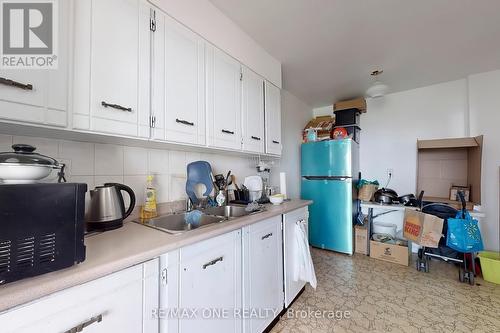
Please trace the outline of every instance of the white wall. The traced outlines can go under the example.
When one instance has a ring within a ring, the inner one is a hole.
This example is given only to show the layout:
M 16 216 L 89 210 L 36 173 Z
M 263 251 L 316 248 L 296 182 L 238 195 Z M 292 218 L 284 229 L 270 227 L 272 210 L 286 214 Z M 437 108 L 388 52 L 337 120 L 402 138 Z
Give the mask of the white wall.
M 389 186 L 402 194 L 416 192 L 416 177 L 417 155 L 416 143 L 417 139 L 428 139 L 466 136 L 465 130 L 467 103 L 466 95 L 467 87 L 465 79 L 387 95 L 383 98 L 367 100 L 367 112 L 361 116 L 361 126 L 360 165 L 363 178 L 376 179 L 384 186 L 387 179 L 387 169 L 393 169 L 393 177 Z
M 282 140 L 283 148 L 281 160 L 279 166 L 272 168 L 271 179 L 271 184 L 275 185 L 279 185 L 279 172 L 286 172 L 287 176 L 287 194 L 289 198 L 300 198 L 300 146 L 302 142 L 302 132 L 304 127 L 311 118 L 312 112 L 312 108 L 304 103 L 286 90 L 282 90 L 281 100 L 282 114 Z
M 488 248 L 493 249 L 500 250 L 499 206 L 499 188 L 500 146 L 500 71 L 495 71 L 469 76 L 470 129 L 470 134 L 474 136 L 484 134 L 484 139 L 482 169 L 482 203 L 483 209 L 487 217 L 485 220 L 486 224 L 482 234 L 484 241 Z
M 333 116 L 333 105 L 328 105 L 330 106 L 327 106 L 316 108 L 313 109 L 313 116 L 315 117 L 324 116 L 328 115 Z
M 12 143 L 21 143 L 30 144 L 38 148 L 36 152 L 58 159 L 67 165 L 66 173 L 68 182 L 80 182 L 87 183 L 89 188 L 109 182 L 119 182 L 130 186 L 136 194 L 138 206 L 143 201 L 144 189 L 146 182 L 146 175 L 151 174 L 155 176 L 154 182 L 156 186 L 159 203 L 168 202 L 185 199 L 186 167 L 188 163 L 198 160 L 205 160 L 211 163 L 214 174 L 221 173 L 226 174 L 229 169 L 237 176 L 238 182 L 242 182 L 244 177 L 255 174 L 255 161 L 249 157 L 243 157 L 215 154 L 170 150 L 150 149 L 118 145 L 71 141 L 0 134 L 0 151 L 11 151 Z
M 238 60 L 254 71 L 267 79 L 277 86 L 281 88 L 282 86 L 281 64 L 259 45 L 255 41 L 211 3 L 207 0 L 149 0 L 154 4 L 185 25 L 202 36 L 206 39 Z

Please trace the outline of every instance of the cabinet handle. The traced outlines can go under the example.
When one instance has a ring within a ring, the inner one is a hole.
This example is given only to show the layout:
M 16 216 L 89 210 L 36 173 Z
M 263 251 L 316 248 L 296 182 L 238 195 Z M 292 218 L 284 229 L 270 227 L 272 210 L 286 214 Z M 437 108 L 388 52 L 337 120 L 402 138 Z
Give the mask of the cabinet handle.
M 64 332 L 65 333 L 74 333 L 81 332 L 87 327 L 95 323 L 100 323 L 102 320 L 103 316 L 104 315 L 100 314 L 96 316 L 91 318 L 87 321 L 80 324 Z
M 234 135 L 235 134 L 234 131 L 230 131 L 225 129 L 222 129 L 222 132 L 228 134 Z
M 269 233 L 261 237 L 261 240 L 264 240 L 272 236 L 273 234 L 274 233 Z
M 259 141 L 262 139 L 260 137 L 252 136 L 250 137 L 255 140 Z
M 18 88 L 25 90 L 33 90 L 33 88 L 32 84 L 25 84 L 15 81 L 6 78 L 0 77 L 0 84 Z
M 280 142 L 275 140 L 273 140 L 271 141 L 275 144 L 280 144 Z
M 219 257 L 210 261 L 210 262 L 206 263 L 201 267 L 204 269 L 205 269 L 210 266 L 214 265 L 219 262 L 222 262 L 223 260 L 223 256 Z
M 108 107 L 124 111 L 131 112 L 132 112 L 132 108 L 123 107 L 123 106 L 116 104 L 111 104 L 104 101 L 102 101 L 101 104 L 103 106 L 106 108 Z
M 193 122 L 185 121 L 187 120 L 176 119 L 176 122 L 182 124 L 190 126 L 194 126 L 194 123 Z

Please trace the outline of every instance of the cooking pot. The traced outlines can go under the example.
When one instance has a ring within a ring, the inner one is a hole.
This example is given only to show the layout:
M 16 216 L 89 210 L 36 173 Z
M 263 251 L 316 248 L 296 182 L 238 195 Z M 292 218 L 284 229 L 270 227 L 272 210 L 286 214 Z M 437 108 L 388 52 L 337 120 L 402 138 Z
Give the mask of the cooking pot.
M 13 152 L 0 152 L 0 180 L 4 183 L 14 184 L 33 183 L 49 176 L 53 169 L 60 169 L 58 174 L 59 178 L 59 182 L 65 181 L 64 174 L 64 169 L 65 165 L 50 157 L 33 152 L 37 149 L 33 146 L 24 144 L 12 144 Z
M 412 200 L 416 200 L 416 198 L 414 194 L 405 194 L 407 195 L 400 196 L 398 199 L 398 201 L 402 204 L 406 205 L 410 203 Z
M 398 201 L 398 196 L 396 192 L 394 190 L 386 188 L 384 188 L 377 190 L 374 194 L 374 201 L 378 203 L 387 204 L 393 204 L 393 203 Z

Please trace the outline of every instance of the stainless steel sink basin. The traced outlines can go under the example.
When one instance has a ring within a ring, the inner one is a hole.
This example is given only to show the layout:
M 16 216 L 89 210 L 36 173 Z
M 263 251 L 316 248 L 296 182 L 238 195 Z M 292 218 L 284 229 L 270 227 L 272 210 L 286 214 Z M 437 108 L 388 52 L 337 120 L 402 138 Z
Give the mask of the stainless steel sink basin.
M 187 213 L 180 213 L 176 214 L 162 216 L 148 220 L 139 220 L 135 221 L 135 222 L 154 228 L 173 234 L 177 234 L 207 226 L 212 224 L 221 222 L 227 219 L 221 216 L 214 216 L 202 214 L 198 222 L 199 223 L 187 223 L 186 218 Z
M 227 218 L 233 218 L 240 217 L 248 215 L 255 213 L 260 212 L 261 210 L 250 212 L 245 210 L 246 206 L 230 205 L 225 206 L 215 207 L 210 207 L 203 210 L 204 213 L 210 215 L 219 216 L 223 216 Z

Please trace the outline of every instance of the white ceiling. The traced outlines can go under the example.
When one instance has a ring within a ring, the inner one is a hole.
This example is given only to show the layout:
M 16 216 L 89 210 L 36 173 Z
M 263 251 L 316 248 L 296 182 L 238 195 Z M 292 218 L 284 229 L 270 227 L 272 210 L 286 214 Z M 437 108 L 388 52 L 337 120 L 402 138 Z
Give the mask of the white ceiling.
M 500 68 L 500 0 L 245 0 L 209 0 L 266 49 L 270 54 L 282 62 L 284 88 L 314 107 L 328 105 L 337 100 L 363 94 L 372 82 L 369 73 L 375 69 L 381 68 L 385 71 L 381 77 L 382 81 L 390 86 L 390 91 L 395 92 L 461 78 L 471 74 Z

